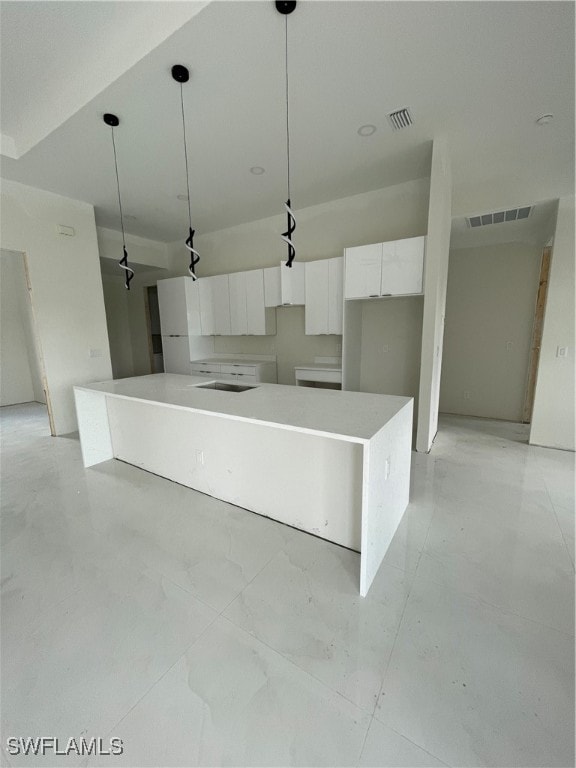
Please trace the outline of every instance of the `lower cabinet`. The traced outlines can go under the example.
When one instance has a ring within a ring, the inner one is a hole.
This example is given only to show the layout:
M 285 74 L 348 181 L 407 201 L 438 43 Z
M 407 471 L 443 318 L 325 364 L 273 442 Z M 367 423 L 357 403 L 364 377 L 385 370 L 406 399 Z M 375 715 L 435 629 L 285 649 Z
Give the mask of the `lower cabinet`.
M 229 381 L 241 381 L 245 383 L 277 383 L 277 377 L 276 363 L 272 361 L 253 362 L 231 361 L 212 361 L 209 359 L 190 362 L 190 371 L 192 375 L 213 379 Z

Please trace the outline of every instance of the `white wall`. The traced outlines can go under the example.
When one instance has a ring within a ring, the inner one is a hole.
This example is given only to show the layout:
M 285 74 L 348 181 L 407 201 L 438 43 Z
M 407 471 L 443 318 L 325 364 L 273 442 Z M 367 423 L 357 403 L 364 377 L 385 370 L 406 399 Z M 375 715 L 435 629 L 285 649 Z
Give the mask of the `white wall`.
M 418 403 L 423 304 L 423 299 L 418 297 L 388 299 L 364 301 L 362 309 L 362 328 L 360 390 L 366 392 L 410 396 Z
M 296 211 L 297 229 L 294 237 L 297 250 L 297 260 L 302 261 L 341 256 L 345 247 L 425 234 L 429 192 L 429 179 L 419 179 L 390 187 L 314 206 Z M 285 214 L 198 236 L 194 242 L 201 255 L 198 274 L 203 276 L 277 265 L 286 257 L 286 247 L 279 235 L 285 228 Z M 340 356 L 342 336 L 306 336 L 304 332 L 304 309 L 300 307 L 277 308 L 277 335 L 269 337 L 215 337 L 215 351 L 228 353 L 277 354 L 279 383 L 294 384 L 294 365 L 311 361 L 317 356 Z M 380 372 L 382 385 L 386 386 L 389 361 L 380 354 L 372 358 L 367 380 L 373 391 L 377 391 L 374 380 Z M 170 245 L 173 273 L 186 274 L 190 256 L 179 241 Z M 390 327 L 396 327 L 405 315 L 405 308 L 391 303 L 388 309 Z M 368 329 L 367 338 L 377 338 L 383 329 L 374 325 Z
M 133 375 L 134 367 L 132 346 L 129 319 L 127 293 L 121 276 L 115 277 L 103 273 L 102 278 L 106 317 L 110 349 L 113 379 L 128 377 Z
M 93 207 L 88 204 L 2 179 L 0 247 L 10 250 L 25 252 L 28 260 L 38 341 L 43 360 L 51 404 L 55 434 L 64 434 L 77 429 L 72 386 L 111 378 L 112 373 L 106 323 Z M 56 228 L 59 223 L 75 229 L 75 237 L 58 235 Z M 91 349 L 99 356 L 91 356 Z
M 446 138 L 434 140 L 432 159 L 430 185 L 430 202 L 428 212 L 428 232 L 425 263 L 423 316 L 418 421 L 416 447 L 421 452 L 429 451 L 437 431 L 444 328 L 444 321 L 451 224 L 452 196 L 452 181 L 449 151 Z
M 528 373 L 534 316 L 542 254 L 542 246 L 518 242 L 480 247 L 450 250 L 450 255 L 440 398 L 440 408 L 442 412 L 518 421 L 522 420 Z
M 530 437 L 530 443 L 534 444 L 571 450 L 575 450 L 575 323 L 574 302 L 575 280 L 575 197 L 560 198 L 554 239 L 539 365 Z M 557 357 L 558 347 L 567 347 L 567 358 Z
M 346 247 L 425 234 L 429 195 L 429 179 L 419 179 L 401 184 L 297 210 L 296 209 L 297 229 L 294 236 L 298 262 L 340 256 Z M 198 276 L 203 276 L 277 265 L 287 256 L 286 244 L 279 238 L 286 225 L 286 217 L 284 213 L 276 216 L 197 236 L 194 243 L 202 257 L 197 269 Z M 190 256 L 179 241 L 170 245 L 173 274 L 186 274 Z M 283 202 L 279 197 L 278 209 L 282 210 Z
M 45 402 L 41 378 L 40 368 L 35 345 L 32 312 L 26 284 L 24 257 L 22 253 L 3 250 L 0 253 L 0 406 L 33 401 Z

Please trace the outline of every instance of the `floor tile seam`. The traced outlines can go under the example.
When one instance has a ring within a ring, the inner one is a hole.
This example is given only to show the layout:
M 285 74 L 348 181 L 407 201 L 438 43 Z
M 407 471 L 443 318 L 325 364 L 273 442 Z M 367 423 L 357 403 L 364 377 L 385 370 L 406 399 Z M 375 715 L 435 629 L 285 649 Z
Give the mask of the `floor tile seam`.
M 106 734 L 106 738 L 110 738 L 112 734 L 130 714 L 164 678 L 188 653 L 200 640 L 212 626 L 219 616 L 215 615 L 210 621 L 203 631 L 199 634 L 197 638 L 190 643 L 172 664 L 158 677 L 134 703 L 117 721 L 109 730 Z
M 332 687 L 308 670 L 304 668 L 262 639 L 234 622 L 231 618 L 221 615 L 220 618 L 228 623 L 247 637 L 260 643 L 275 655 L 291 666 L 311 679 L 332 695 L 336 695 L 349 705 L 355 708 L 361 716 L 372 717 L 371 711 L 362 707 L 337 690 Z
M 576 635 L 576 632 L 570 632 L 547 624 L 538 620 L 510 610 L 494 604 L 480 597 L 475 596 L 461 590 L 453 586 L 447 585 L 427 576 L 425 581 L 434 585 L 451 593 L 469 600 L 498 612 L 504 615 L 520 619 L 531 623 L 564 636 L 574 639 Z
M 48 617 L 50 613 L 72 598 L 84 589 L 86 587 L 81 585 L 76 587 L 73 591 L 58 599 L 55 603 L 47 605 L 43 605 L 41 612 L 36 614 L 24 622 L 24 623 L 20 630 L 22 632 L 28 632 L 32 634 L 37 631 L 41 623 L 43 623 Z M 4 606 L 1 613 L 5 613 L 6 609 Z M 2 616 L 2 622 L 6 621 L 5 616 Z M 33 626 L 34 622 L 38 622 L 36 626 Z
M 433 758 L 444 765 L 448 768 L 452 768 L 450 763 L 448 763 L 420 744 L 397 728 L 392 726 L 382 718 L 375 712 L 373 720 L 374 718 L 379 723 L 387 727 L 395 733 L 408 741 L 419 749 L 425 752 Z
M 217 608 L 216 608 L 201 598 L 190 589 L 179 583 L 155 566 L 147 566 L 150 568 L 149 573 L 160 577 L 182 591 L 189 595 L 195 600 L 205 607 L 211 610 L 215 615 L 214 619 L 220 614 Z M 139 571 L 145 575 L 147 572 Z
M 576 564 L 573 559 L 563 530 L 560 524 L 557 512 L 556 511 L 556 507 L 553 501 L 548 486 L 548 484 L 545 480 L 544 482 L 547 494 L 551 504 L 554 516 L 560 532 L 564 546 L 567 552 L 569 559 L 572 563 L 574 571 L 576 568 Z
M 282 551 L 284 551 L 288 541 L 283 546 L 279 547 L 271 556 L 254 575 L 242 588 L 224 607 L 219 614 L 221 617 L 224 613 L 244 592 L 253 582 L 278 555 Z
M 374 717 L 377 710 L 381 695 L 390 666 L 393 655 L 397 644 L 398 638 L 408 603 L 416 577 L 418 564 L 411 575 L 410 586 L 409 586 L 395 634 L 384 670 L 381 680 L 381 682 L 372 712 L 372 716 Z M 421 556 L 421 551 L 418 558 L 418 563 Z
M 374 721 L 374 714 L 372 714 L 369 724 L 363 739 L 361 747 L 358 754 L 358 758 L 355 764 L 356 768 L 358 768 L 362 758 L 370 730 Z

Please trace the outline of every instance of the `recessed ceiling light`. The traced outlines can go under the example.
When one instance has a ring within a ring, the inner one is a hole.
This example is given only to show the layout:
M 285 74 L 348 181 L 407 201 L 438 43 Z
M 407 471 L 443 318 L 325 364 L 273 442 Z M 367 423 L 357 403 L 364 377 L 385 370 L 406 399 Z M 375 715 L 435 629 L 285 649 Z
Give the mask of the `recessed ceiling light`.
M 367 137 L 373 135 L 377 129 L 375 125 L 370 124 L 366 124 L 361 126 L 357 131 L 360 136 Z
M 265 169 L 259 166 L 255 166 L 250 168 L 250 172 L 254 175 L 261 175 L 265 173 Z
M 178 200 L 183 201 L 188 201 L 188 196 L 185 194 L 178 194 L 177 197 Z
M 541 126 L 549 124 L 553 119 L 554 115 L 550 113 L 549 113 L 542 115 L 536 119 L 536 124 L 540 125 Z

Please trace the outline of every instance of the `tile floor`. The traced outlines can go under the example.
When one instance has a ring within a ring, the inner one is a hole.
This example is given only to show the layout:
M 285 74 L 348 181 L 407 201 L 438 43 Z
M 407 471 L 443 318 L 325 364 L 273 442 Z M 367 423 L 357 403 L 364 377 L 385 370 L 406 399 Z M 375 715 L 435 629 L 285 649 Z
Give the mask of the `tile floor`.
M 574 766 L 574 455 L 527 445 L 525 426 L 458 417 L 444 417 L 431 454 L 414 456 L 411 503 L 367 599 L 358 597 L 358 555 L 113 460 L 84 471 L 76 438 L 50 438 L 44 407 L 33 404 L 2 408 L 2 757 L 4 765 L 163 766 Z M 118 757 L 28 757 L 7 755 L 7 737 L 36 736 L 122 738 L 125 753 Z

